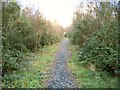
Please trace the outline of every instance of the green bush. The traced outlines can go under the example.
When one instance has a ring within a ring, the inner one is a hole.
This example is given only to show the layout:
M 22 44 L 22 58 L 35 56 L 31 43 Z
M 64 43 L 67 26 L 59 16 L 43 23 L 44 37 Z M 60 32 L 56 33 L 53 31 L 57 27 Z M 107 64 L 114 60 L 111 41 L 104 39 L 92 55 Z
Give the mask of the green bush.
M 75 14 L 76 17 L 74 18 L 73 23 L 73 33 L 70 33 L 70 39 L 72 43 L 77 45 L 79 48 L 78 59 L 81 64 L 94 64 L 97 70 L 101 70 L 107 72 L 108 72 L 112 75 L 118 75 L 120 67 L 120 66 L 118 63 L 118 26 L 118 22 L 117 18 L 118 14 L 116 10 L 116 3 L 101 3 L 103 2 L 97 4 L 99 4 L 99 8 L 96 3 L 96 6 L 93 11 L 96 15 L 95 17 L 93 16 L 91 12 L 88 11 L 87 14 L 83 14 L 78 11 Z M 116 14 L 112 15 L 113 11 Z M 90 5 L 92 4 L 87 4 Z
M 3 80 L 2 78 L 3 83 L 3 87 L 9 86 L 10 87 L 15 87 L 15 86 L 12 81 L 18 76 L 12 74 L 17 71 L 19 72 L 22 68 L 24 71 L 24 67 L 27 67 L 27 64 L 24 63 L 32 59 L 31 53 L 33 53 L 44 47 L 45 45 L 49 45 L 58 42 L 59 38 L 52 33 L 52 24 L 45 19 L 41 14 L 40 16 L 38 11 L 36 11 L 34 15 L 32 12 L 28 13 L 28 11 L 31 9 L 27 8 L 23 9 L 25 10 L 21 10 L 20 5 L 17 4 L 17 2 L 3 2 L 2 5 L 2 74 Z M 20 82 L 16 82 L 18 81 L 15 82 L 20 84 L 20 86 L 21 86 Z

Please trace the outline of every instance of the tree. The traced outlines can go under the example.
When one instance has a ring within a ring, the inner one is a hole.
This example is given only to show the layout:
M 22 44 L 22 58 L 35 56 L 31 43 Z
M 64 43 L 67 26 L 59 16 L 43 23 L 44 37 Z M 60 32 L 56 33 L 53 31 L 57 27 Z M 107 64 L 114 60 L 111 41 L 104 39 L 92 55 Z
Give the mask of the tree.
M 75 14 L 74 20 L 73 23 L 73 28 L 74 32 L 72 35 L 71 39 L 73 43 L 79 46 L 78 60 L 83 64 L 83 60 L 84 62 L 84 64 L 94 64 L 97 70 L 101 70 L 107 72 L 111 73 L 110 74 L 115 76 L 116 75 L 119 73 L 118 68 L 120 68 L 120 66 L 118 63 L 118 51 L 117 53 L 118 45 L 118 25 L 117 27 L 118 19 L 117 21 L 118 14 L 116 10 L 117 5 L 116 3 L 106 2 L 102 2 L 94 4 L 94 7 L 87 10 L 87 13 L 83 13 L 79 12 L 81 10 L 78 10 Z M 87 6 L 91 6 L 91 3 L 87 5 Z

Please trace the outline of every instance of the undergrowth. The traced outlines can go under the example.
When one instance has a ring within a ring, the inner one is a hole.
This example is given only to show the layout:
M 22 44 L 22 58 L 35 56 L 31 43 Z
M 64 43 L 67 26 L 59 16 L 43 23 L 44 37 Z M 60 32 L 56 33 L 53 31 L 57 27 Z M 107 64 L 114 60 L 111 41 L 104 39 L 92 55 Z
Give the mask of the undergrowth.
M 117 88 L 118 86 L 118 78 L 116 77 L 111 76 L 110 74 L 105 72 L 99 71 L 98 71 L 94 69 L 91 70 L 90 66 L 85 64 L 86 65 L 81 64 L 78 60 L 77 58 L 77 54 L 76 49 L 74 45 L 70 45 L 69 48 L 71 52 L 71 58 L 68 64 L 68 66 L 72 71 L 73 75 L 75 75 L 76 79 L 77 82 L 79 87 L 82 88 L 80 87 L 85 88 Z
M 3 88 L 41 88 L 45 87 L 45 85 L 44 81 L 46 81 L 48 77 L 48 70 L 50 69 L 50 65 L 53 61 L 54 59 L 54 55 L 58 47 L 58 43 L 53 45 L 48 46 L 42 50 L 42 53 L 41 51 L 33 54 L 32 52 L 31 54 L 31 58 L 30 56 L 31 60 L 29 62 L 29 60 L 25 62 L 23 62 L 24 68 L 23 65 L 21 69 L 20 67 L 20 70 L 12 73 L 13 74 L 8 74 L 4 75 L 2 85 Z

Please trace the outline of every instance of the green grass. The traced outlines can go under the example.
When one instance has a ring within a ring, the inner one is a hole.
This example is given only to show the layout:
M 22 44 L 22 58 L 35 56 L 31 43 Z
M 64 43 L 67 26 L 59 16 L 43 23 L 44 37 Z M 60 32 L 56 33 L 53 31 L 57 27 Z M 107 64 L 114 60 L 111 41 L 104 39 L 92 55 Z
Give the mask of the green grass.
M 71 58 L 68 64 L 68 66 L 71 70 L 73 74 L 74 75 L 75 75 L 77 83 L 78 83 L 78 87 L 87 88 L 117 88 L 118 84 L 117 79 L 118 81 L 118 78 L 114 78 L 108 74 L 104 72 L 99 72 L 95 70 L 96 71 L 92 70 L 89 70 L 91 69 L 87 68 L 84 66 L 80 64 L 79 63 L 77 59 L 77 53 L 75 47 L 76 46 L 71 45 L 70 44 L 69 49 L 71 52 Z
M 41 83 L 42 83 L 41 87 L 45 87 L 45 83 L 43 82 L 47 81 L 48 77 L 49 79 L 48 74 L 50 69 L 52 64 L 53 64 L 54 60 L 54 57 L 56 52 L 58 48 L 58 43 L 53 45 L 52 45 L 45 48 L 44 48 L 43 52 L 40 52 L 36 53 L 36 58 L 33 58 L 35 59 L 31 62 L 34 69 L 36 68 L 36 69 L 42 73 L 40 73 L 41 75 Z
M 16 87 L 21 88 L 41 88 L 45 87 L 45 83 L 46 85 L 45 80 L 46 82 L 49 77 L 48 76 L 48 72 L 51 66 L 54 61 L 54 56 L 58 48 L 59 43 L 56 44 L 52 45 L 51 45 L 44 48 L 42 52 L 39 52 L 32 54 L 31 55 L 32 60 L 24 62 L 23 64 L 24 64 L 21 68 L 21 69 L 18 73 L 18 71 L 13 73 L 11 76 L 11 74 L 5 75 L 3 79 L 4 79 L 4 83 L 2 83 L 2 86 L 8 88 L 18 88 Z

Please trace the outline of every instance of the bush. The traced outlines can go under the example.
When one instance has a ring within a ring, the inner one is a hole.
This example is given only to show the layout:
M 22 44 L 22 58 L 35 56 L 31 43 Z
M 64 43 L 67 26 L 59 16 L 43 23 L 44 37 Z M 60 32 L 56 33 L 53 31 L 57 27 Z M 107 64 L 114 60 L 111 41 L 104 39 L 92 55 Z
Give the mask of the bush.
M 73 25 L 73 33 L 69 34 L 71 35 L 70 38 L 72 43 L 78 45 L 80 49 L 78 55 L 78 59 L 81 63 L 82 65 L 84 61 L 84 64 L 93 64 L 95 65 L 97 70 L 101 70 L 107 72 L 111 73 L 110 74 L 115 76 L 116 75 L 119 73 L 120 65 L 118 63 L 118 51 L 117 53 L 118 45 L 118 33 L 119 33 L 117 28 L 118 22 L 117 18 L 118 14 L 115 9 L 116 8 L 116 4 L 110 3 L 98 3 L 99 5 L 98 7 L 96 3 L 96 6 L 93 11 L 95 14 L 96 12 L 96 16 L 94 17 L 91 12 L 88 11 L 87 14 L 83 14 L 77 11 L 75 15 L 76 17 L 74 18 Z M 111 15 L 114 11 L 115 15 Z M 89 7 L 92 4 L 88 4 Z
M 52 25 L 49 21 L 49 25 L 48 26 L 48 22 L 41 14 L 40 16 L 38 11 L 36 11 L 34 15 L 31 11 L 30 13 L 27 12 L 31 10 L 28 8 L 21 10 L 19 5 L 15 2 L 3 2 L 2 5 L 2 69 L 3 83 L 4 83 L 3 87 L 6 86 L 15 87 L 13 86 L 9 86 L 13 84 L 12 83 L 10 84 L 7 82 L 12 82 L 13 80 L 16 76 L 14 77 L 13 73 L 17 71 L 19 71 L 25 67 L 27 67 L 27 64 L 23 65 L 26 61 L 30 61 L 32 56 L 30 58 L 30 53 L 33 53 L 37 51 L 41 48 L 42 48 L 46 45 L 49 45 L 58 42 L 58 37 L 53 34 L 52 33 Z

